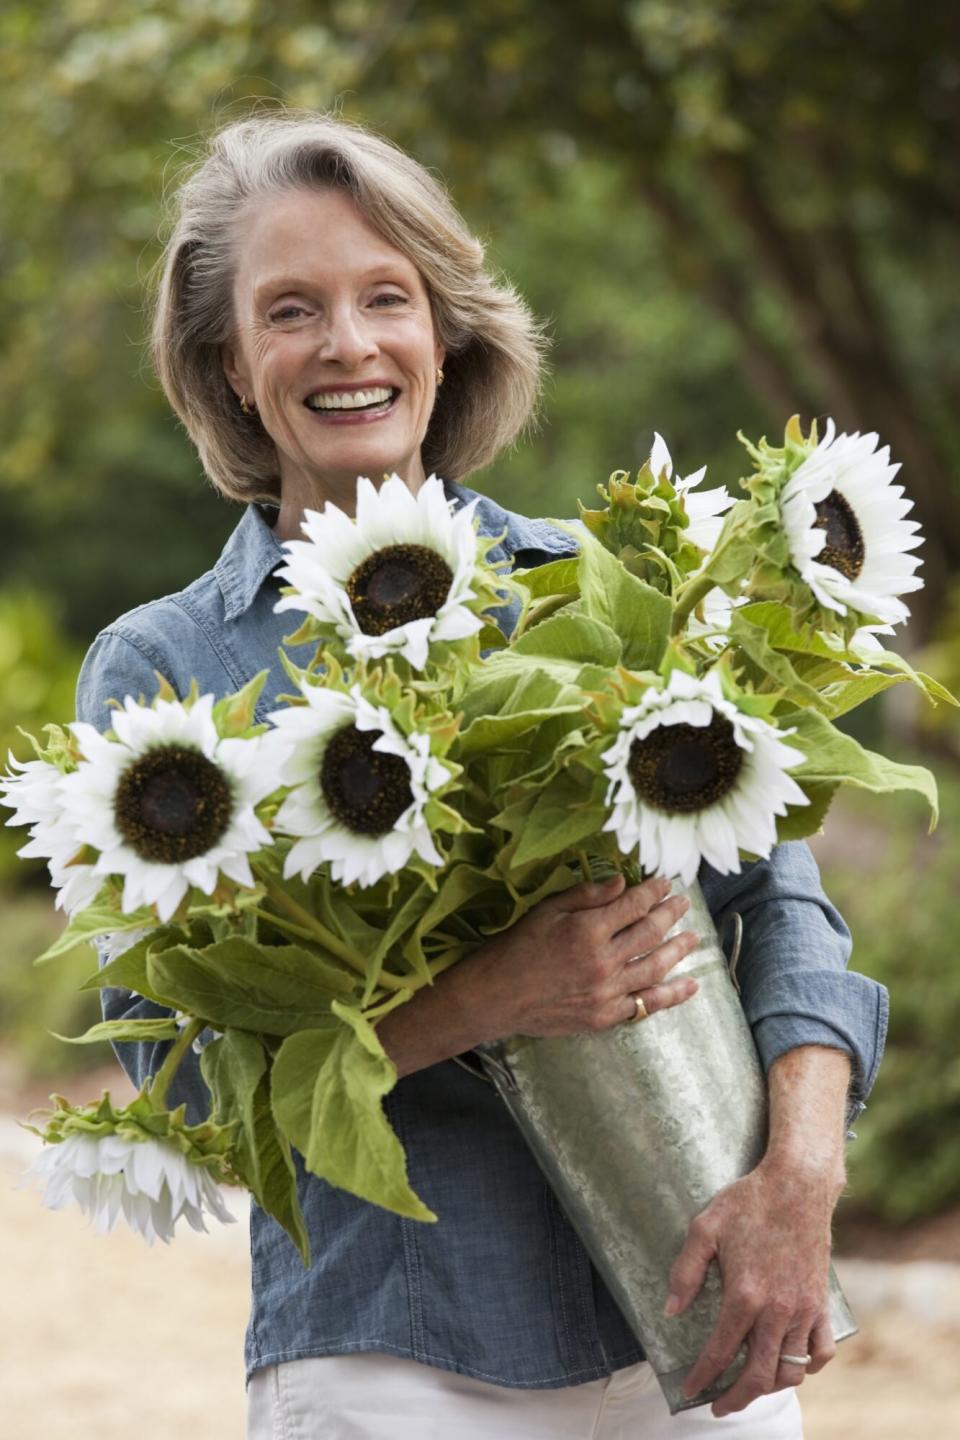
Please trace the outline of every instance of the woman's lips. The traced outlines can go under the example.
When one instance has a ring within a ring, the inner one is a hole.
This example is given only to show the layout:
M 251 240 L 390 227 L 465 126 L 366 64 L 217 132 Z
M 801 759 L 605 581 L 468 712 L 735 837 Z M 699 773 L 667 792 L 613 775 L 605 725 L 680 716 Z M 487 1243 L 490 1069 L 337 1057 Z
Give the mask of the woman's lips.
M 321 410 L 305 406 L 309 413 L 318 420 L 329 425 L 355 425 L 375 422 L 390 415 L 395 407 L 402 392 L 396 391 L 389 401 L 370 409 L 354 410 Z

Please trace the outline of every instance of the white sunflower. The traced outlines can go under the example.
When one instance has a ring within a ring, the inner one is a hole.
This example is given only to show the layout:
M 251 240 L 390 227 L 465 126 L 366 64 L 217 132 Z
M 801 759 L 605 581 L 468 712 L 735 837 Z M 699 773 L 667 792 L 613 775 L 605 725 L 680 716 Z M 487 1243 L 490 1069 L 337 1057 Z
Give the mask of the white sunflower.
M 414 853 L 433 866 L 445 863 L 435 844 L 425 812 L 432 793 L 446 786 L 452 777 L 450 769 L 430 753 L 430 736 L 416 731 L 404 735 L 386 707 L 369 703 L 355 685 L 346 693 L 303 682 L 301 688 L 307 703 L 275 711 L 269 717 L 289 747 L 281 772 L 282 783 L 292 788 L 275 817 L 275 831 L 298 838 L 285 859 L 284 878 L 298 873 L 305 882 L 322 863 L 329 863 L 334 881 L 371 886 L 383 876 L 398 872 Z
M 677 494 L 681 498 L 690 523 L 683 533 L 685 538 L 708 553 L 715 544 L 723 524 L 721 517 L 736 502 L 725 486 L 714 487 L 703 492 L 692 493 L 705 476 L 706 466 L 686 477 L 672 480 L 673 464 L 669 449 L 659 433 L 654 431 L 654 441 L 648 464 L 655 475 L 666 473 L 667 478 L 671 479 Z
M 908 619 L 909 609 L 898 596 L 922 588 L 923 580 L 914 574 L 923 561 L 907 553 L 922 544 L 919 523 L 905 519 L 914 502 L 904 498 L 904 487 L 892 483 L 900 464 L 889 464 L 889 446 L 877 449 L 878 434 L 836 434 L 833 420 L 828 420 L 824 438 L 786 482 L 780 496 L 780 509 L 792 563 L 822 606 L 844 616 L 849 609 L 881 623 L 866 628 L 880 630 Z
M 721 874 L 740 872 L 739 850 L 766 858 L 776 841 L 775 816 L 786 814 L 787 805 L 807 805 L 807 796 L 785 771 L 805 759 L 802 752 L 784 743 L 782 733 L 763 720 L 747 715 L 723 695 L 716 670 L 699 679 L 675 669 L 664 687 L 647 689 L 639 703 L 622 711 L 617 739 L 601 757 L 609 784 L 605 802 L 613 808 L 602 829 L 615 832 L 619 847 L 626 855 L 637 849 L 643 869 L 691 884 L 704 858 Z
M 328 502 L 322 512 L 306 510 L 302 528 L 309 539 L 285 542 L 289 562 L 277 571 L 296 591 L 279 599 L 274 610 L 303 610 L 334 629 L 353 658 L 378 659 L 389 654 L 401 655 L 415 670 L 424 668 L 431 643 L 456 641 L 477 633 L 483 627 L 482 610 L 504 604 L 504 592 L 496 589 L 494 571 L 478 566 L 478 539 L 472 519 L 479 496 L 454 513 L 455 503 L 446 497 L 442 481 L 432 474 L 414 495 L 400 477 L 393 474 L 377 489 L 367 477 L 357 478 L 356 520 Z
M 226 1224 L 236 1220 L 223 1201 L 216 1180 L 207 1167 L 190 1161 L 176 1144 L 161 1138 L 130 1139 L 116 1133 L 101 1135 L 73 1133 L 56 1143 L 47 1144 L 17 1188 L 35 1180 L 45 1186 L 43 1204 L 57 1210 L 75 1202 L 93 1222 L 99 1235 L 111 1231 L 120 1216 L 151 1245 L 157 1237 L 165 1243 L 173 1239 L 175 1224 L 182 1216 L 194 1230 L 206 1232 L 205 1213 Z
M 71 914 L 91 903 L 104 882 L 96 873 L 92 864 L 77 861 L 84 849 L 83 839 L 64 812 L 62 789 L 63 774 L 55 765 L 43 760 L 21 762 L 10 752 L 8 759 L 11 773 L 0 776 L 0 803 L 15 811 L 5 824 L 13 826 L 29 826 L 30 840 L 16 853 L 21 857 L 47 859 L 52 883 L 57 890 L 56 905 Z
M 61 788 L 65 819 L 99 854 L 93 867 L 97 877 L 123 877 L 122 908 L 125 914 L 141 906 L 154 906 L 161 922 L 169 919 L 191 886 L 212 894 L 220 874 L 245 887 L 254 885 L 248 855 L 271 843 L 270 835 L 255 814 L 255 806 L 277 786 L 275 771 L 261 738 L 220 738 L 212 717 L 213 697 L 207 694 L 188 707 L 181 702 L 158 699 L 152 709 L 138 704 L 129 696 L 111 718 L 115 739 L 108 738 L 81 721 L 70 726 L 84 757 L 75 771 L 62 777 Z

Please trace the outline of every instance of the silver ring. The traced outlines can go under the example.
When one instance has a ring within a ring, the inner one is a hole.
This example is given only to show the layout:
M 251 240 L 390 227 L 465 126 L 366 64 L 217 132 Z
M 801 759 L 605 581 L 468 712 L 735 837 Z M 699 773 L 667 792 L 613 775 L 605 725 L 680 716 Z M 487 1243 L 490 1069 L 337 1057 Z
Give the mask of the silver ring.
M 811 1363 L 812 1359 L 812 1354 L 794 1355 L 781 1352 L 779 1357 L 780 1363 L 784 1363 L 805 1366 Z

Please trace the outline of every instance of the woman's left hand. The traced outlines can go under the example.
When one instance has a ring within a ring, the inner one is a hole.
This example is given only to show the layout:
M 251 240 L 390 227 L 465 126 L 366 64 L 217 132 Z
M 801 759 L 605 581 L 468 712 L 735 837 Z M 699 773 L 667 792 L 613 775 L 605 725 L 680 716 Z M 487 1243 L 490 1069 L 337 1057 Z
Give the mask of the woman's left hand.
M 754 1171 L 724 1189 L 692 1220 L 684 1246 L 671 1271 L 671 1291 L 680 1303 L 668 1308 L 667 1313 L 681 1313 L 701 1290 L 710 1260 L 716 1258 L 723 1282 L 719 1318 L 684 1387 L 690 1397 L 712 1384 L 733 1361 L 742 1341 L 747 1341 L 748 1360 L 738 1379 L 713 1403 L 712 1412 L 717 1417 L 741 1410 L 762 1395 L 801 1384 L 807 1373 L 816 1373 L 832 1359 L 836 1349 L 827 1317 L 827 1284 L 831 1242 L 831 1217 L 841 1189 L 831 1173 L 804 1173 L 764 1160 Z M 782 1362 L 781 1353 L 812 1356 L 808 1366 Z

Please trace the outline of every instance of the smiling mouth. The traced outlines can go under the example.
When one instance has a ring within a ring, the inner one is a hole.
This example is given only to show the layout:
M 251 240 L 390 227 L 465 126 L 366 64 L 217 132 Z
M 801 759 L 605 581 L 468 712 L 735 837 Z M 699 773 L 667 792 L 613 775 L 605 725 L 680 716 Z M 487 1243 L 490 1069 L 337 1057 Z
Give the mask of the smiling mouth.
M 337 418 L 363 414 L 384 414 L 391 409 L 401 392 L 396 387 L 391 387 L 388 394 L 383 393 L 387 387 L 378 387 L 375 391 L 365 392 L 361 391 L 336 394 L 317 394 L 309 396 L 303 403 L 309 410 L 326 418 Z

